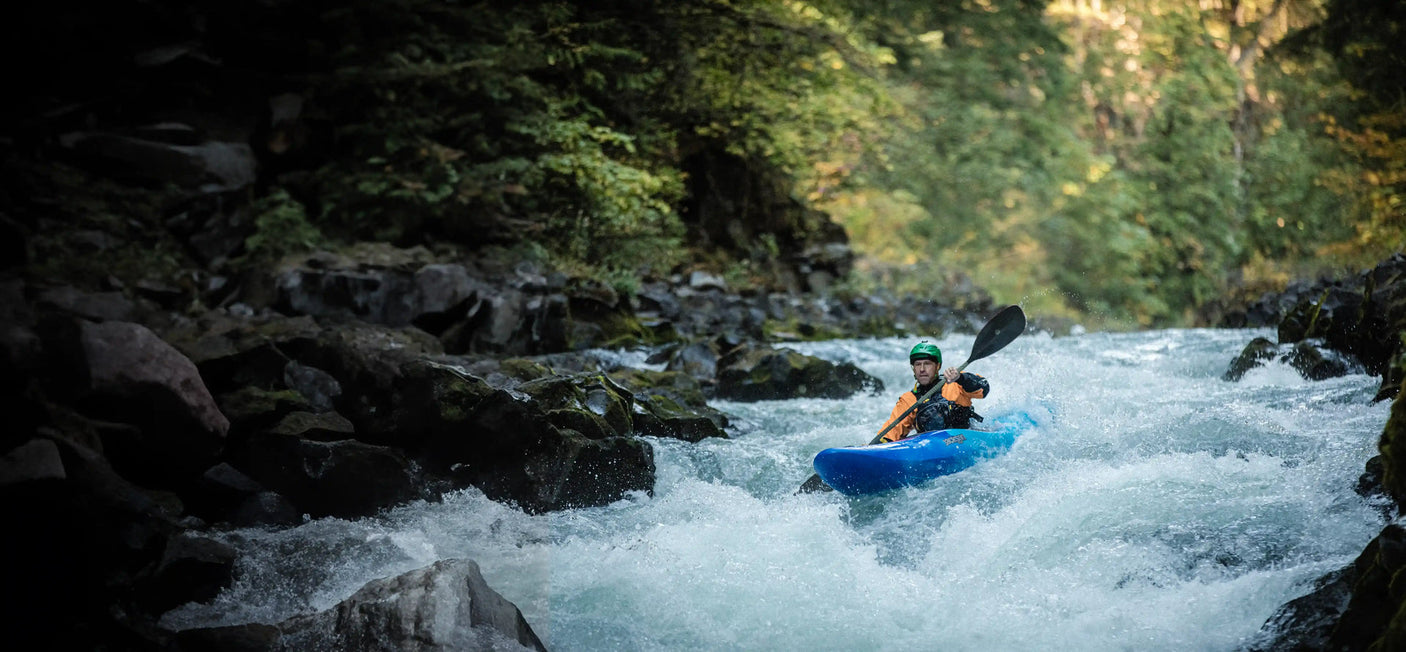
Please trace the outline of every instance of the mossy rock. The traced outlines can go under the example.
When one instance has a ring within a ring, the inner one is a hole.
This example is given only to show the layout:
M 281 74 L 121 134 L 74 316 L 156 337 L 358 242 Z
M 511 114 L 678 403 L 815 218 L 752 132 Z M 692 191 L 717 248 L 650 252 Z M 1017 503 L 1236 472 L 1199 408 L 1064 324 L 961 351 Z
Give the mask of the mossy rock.
M 564 408 L 577 409 L 584 409 L 585 393 L 569 376 L 550 376 L 522 383 L 516 389 L 532 398 L 546 409 L 560 409 Z
M 499 372 L 520 382 L 527 382 L 540 379 L 552 375 L 552 370 L 547 366 L 535 361 L 524 358 L 509 358 L 501 361 L 499 365 Z
M 717 396 L 724 399 L 743 401 L 777 400 L 799 398 L 847 398 L 861 391 L 877 392 L 882 390 L 883 382 L 847 362 L 837 364 L 789 349 L 744 346 L 727 354 L 719 363 Z
M 1392 404 L 1390 415 L 1378 445 L 1383 458 L 1383 484 L 1389 494 L 1399 505 L 1406 504 L 1406 403 L 1402 400 L 1400 390 L 1403 386 L 1398 386 L 1398 393 Z
M 247 386 L 219 396 L 217 402 L 222 413 L 230 420 L 232 430 L 240 431 L 269 426 L 277 422 L 286 415 L 300 411 L 312 411 L 313 407 L 303 395 L 293 390 L 269 390 L 251 386 Z
M 643 395 L 667 399 L 668 403 L 678 406 L 679 411 L 706 409 L 708 406 L 700 383 L 689 374 L 677 371 L 659 371 L 630 368 L 622 368 L 608 373 L 611 379 L 633 392 L 636 396 Z
M 578 432 L 589 439 L 598 440 L 627 433 L 615 432 L 603 418 L 584 409 L 563 408 L 547 410 L 546 415 L 548 422 L 560 429 Z
M 608 433 L 616 435 L 624 435 L 633 431 L 633 421 L 631 415 L 633 411 L 632 397 L 628 391 L 617 385 L 604 375 L 596 373 L 571 376 L 559 376 L 544 378 L 524 383 L 516 388 L 532 397 L 546 410 L 572 410 L 583 411 L 602 420 Z

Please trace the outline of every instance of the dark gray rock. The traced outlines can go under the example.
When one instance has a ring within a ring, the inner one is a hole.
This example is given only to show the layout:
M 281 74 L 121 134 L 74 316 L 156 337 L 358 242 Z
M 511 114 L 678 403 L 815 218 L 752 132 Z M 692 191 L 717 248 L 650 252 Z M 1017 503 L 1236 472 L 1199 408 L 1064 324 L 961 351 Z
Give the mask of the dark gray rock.
M 354 438 L 355 432 L 353 424 L 343 416 L 334 412 L 311 413 L 307 412 L 290 412 L 267 431 L 274 434 L 290 435 L 318 441 L 340 441 Z
M 883 382 L 848 363 L 837 364 L 788 349 L 744 345 L 726 354 L 719 363 L 716 393 L 717 398 L 741 401 L 775 400 L 801 398 L 846 398 L 860 392 L 876 393 L 883 390 Z
M 718 345 L 712 341 L 701 341 L 688 344 L 680 348 L 669 360 L 666 367 L 666 371 L 677 371 L 682 372 L 707 385 L 712 385 L 716 380 L 718 362 L 721 357 Z
M 248 498 L 264 490 L 263 486 L 226 462 L 220 462 L 205 471 L 184 494 L 187 508 L 194 514 L 211 521 L 223 521 L 228 520 L 236 508 Z
M 632 414 L 634 409 L 632 395 L 602 374 L 583 374 L 574 376 L 555 376 L 523 383 L 516 388 L 535 399 L 546 412 L 548 421 L 561 428 L 573 429 L 592 439 L 630 435 L 633 431 Z
M 57 446 L 53 441 L 45 439 L 34 439 L 0 455 L 0 487 L 21 483 L 50 479 L 59 480 L 66 478 L 64 466 Z
M 303 395 L 317 412 L 325 412 L 335 410 L 335 403 L 342 393 L 342 388 L 335 378 L 323 370 L 291 360 L 284 368 L 283 381 L 287 387 Z
M 421 497 L 412 476 L 409 462 L 400 450 L 353 441 L 318 442 L 291 435 L 262 433 L 252 436 L 244 454 L 246 472 L 259 483 L 286 497 L 302 511 L 316 517 L 331 516 L 350 518 L 366 516 L 388 507 Z
M 213 392 L 222 394 L 249 387 L 275 389 L 284 387 L 287 366 L 295 354 L 311 346 L 325 329 L 309 317 L 258 316 L 254 317 L 241 317 L 227 312 L 211 311 L 195 321 L 164 332 L 163 336 L 192 360 Z
M 137 311 L 137 306 L 120 291 L 98 292 L 88 292 L 69 286 L 63 286 L 40 291 L 36 299 L 36 306 L 56 309 L 81 318 L 96 321 L 132 321 Z
M 1249 343 L 1238 357 L 1230 365 L 1223 377 L 1227 381 L 1240 381 L 1249 370 L 1262 366 L 1269 361 L 1276 359 L 1292 367 L 1308 380 L 1322 380 L 1346 375 L 1353 366 L 1352 361 L 1340 353 L 1322 348 L 1321 341 L 1300 341 L 1290 345 L 1280 345 L 1258 336 Z
M 80 390 L 79 404 L 98 417 L 136 426 L 132 437 L 107 441 L 108 455 L 143 474 L 196 473 L 208 467 L 222 448 L 230 425 L 206 387 L 194 363 L 143 325 L 124 322 L 95 323 L 82 321 L 77 324 L 77 354 L 84 383 Z
M 344 319 L 358 319 L 373 323 L 394 326 L 406 326 L 416 317 L 413 278 L 409 274 L 395 270 L 377 269 L 337 269 L 323 270 L 298 267 L 284 272 L 277 277 L 276 286 L 279 298 L 277 305 L 281 311 L 291 314 Z
M 232 583 L 237 552 L 228 545 L 210 538 L 182 532 L 170 538 L 150 579 L 142 583 L 141 601 L 151 613 L 162 613 L 181 604 L 192 602 L 207 602 Z
M 1379 375 L 1383 378 L 1376 399 L 1382 400 L 1396 396 L 1406 375 L 1406 346 L 1398 335 L 1406 326 L 1406 254 L 1398 253 L 1354 278 L 1334 280 L 1324 279 L 1312 284 L 1294 284 L 1280 294 L 1263 297 L 1256 305 L 1267 304 L 1282 308 L 1282 317 L 1278 323 L 1278 342 L 1288 344 L 1309 340 L 1322 340 L 1324 348 L 1347 354 L 1359 361 L 1369 374 Z M 1321 368 L 1311 373 L 1336 373 L 1332 368 Z M 1313 361 L 1305 361 L 1305 367 L 1313 368 Z
M 270 427 L 288 414 L 297 411 L 313 412 L 319 409 L 306 400 L 303 394 L 292 390 L 268 390 L 252 386 L 246 386 L 234 391 L 219 395 L 217 400 L 223 413 L 231 420 L 231 433 L 247 433 Z
M 1392 638 L 1388 625 L 1396 614 L 1396 579 L 1406 567 L 1406 528 L 1391 523 L 1374 539 L 1351 565 L 1321 577 L 1312 592 L 1284 605 L 1266 622 L 1258 636 L 1247 648 L 1258 651 L 1294 651 L 1396 649 L 1391 643 L 1383 644 L 1383 640 Z
M 1261 366 L 1279 356 L 1278 345 L 1266 338 L 1256 337 L 1247 345 L 1242 352 L 1230 365 L 1223 377 L 1227 381 L 1240 381 L 1248 371 Z
M 1266 621 L 1254 639 L 1243 648 L 1246 652 L 1306 652 L 1330 649 L 1329 640 L 1340 616 L 1347 606 L 1352 594 L 1352 584 L 1358 579 L 1355 566 L 1350 565 L 1319 578 L 1310 592 L 1283 605 Z
M 203 193 L 217 193 L 241 189 L 253 183 L 256 177 L 256 162 L 251 148 L 246 143 L 208 142 L 197 145 L 180 145 L 102 132 L 73 132 L 60 137 L 60 144 L 76 153 L 89 167 L 118 179 L 152 183 L 173 183 L 181 187 Z
M 271 491 L 261 491 L 245 498 L 232 513 L 228 519 L 231 524 L 237 527 L 294 526 L 302 522 L 302 513 L 290 501 L 279 494 Z
M 317 614 L 295 617 L 278 624 L 283 635 L 275 649 L 293 651 L 317 649 L 359 650 L 445 651 L 510 649 L 518 646 L 540 651 L 546 648 L 517 608 L 486 584 L 475 562 L 467 560 L 444 560 L 426 568 L 391 578 L 373 581 L 333 608 Z
M 688 374 L 670 371 L 658 372 L 635 369 L 618 369 L 610 372 L 610 377 L 634 394 L 634 433 L 642 436 L 665 437 L 694 442 L 707 438 L 728 438 L 725 429 L 730 421 L 725 414 L 707 405 L 702 386 Z
M 1344 376 L 1349 372 L 1349 363 L 1331 352 L 1326 352 L 1311 342 L 1301 341 L 1294 344 L 1292 352 L 1288 354 L 1288 363 L 1307 379 L 1315 381 Z
M 622 498 L 630 491 L 652 491 L 654 479 L 653 455 L 649 445 L 631 436 L 612 436 L 618 429 L 610 420 L 629 417 L 612 407 L 618 398 L 609 389 L 599 414 L 584 406 L 590 395 L 568 379 L 555 380 L 536 388 L 549 400 L 580 400 L 579 418 L 597 424 L 596 439 L 556 425 L 544 404 L 524 393 L 494 388 L 482 380 L 444 364 L 421 361 L 406 365 L 394 396 L 395 404 L 385 411 L 395 417 L 393 431 L 400 435 L 423 468 L 457 486 L 476 486 L 492 499 L 512 502 L 531 512 L 606 504 Z

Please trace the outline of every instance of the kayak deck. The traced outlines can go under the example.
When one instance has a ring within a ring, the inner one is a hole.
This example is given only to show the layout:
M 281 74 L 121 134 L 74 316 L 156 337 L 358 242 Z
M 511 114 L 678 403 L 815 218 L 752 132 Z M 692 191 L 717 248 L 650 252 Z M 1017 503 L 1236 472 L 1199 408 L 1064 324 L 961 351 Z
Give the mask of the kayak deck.
M 814 459 L 813 466 L 818 475 L 831 487 L 847 495 L 860 495 L 880 492 L 917 484 L 966 469 L 980 460 L 998 455 L 1011 447 L 1017 435 L 1034 425 L 1034 421 L 1028 414 L 1016 413 L 996 419 L 994 430 L 948 429 L 921 433 L 896 442 L 856 447 L 832 448 L 821 451 Z

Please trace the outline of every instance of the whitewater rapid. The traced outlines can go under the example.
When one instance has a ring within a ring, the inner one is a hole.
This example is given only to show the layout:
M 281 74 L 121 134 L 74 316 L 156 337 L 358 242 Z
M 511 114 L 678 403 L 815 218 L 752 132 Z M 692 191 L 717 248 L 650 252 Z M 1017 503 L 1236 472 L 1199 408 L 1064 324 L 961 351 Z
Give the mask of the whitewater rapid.
M 467 490 L 358 521 L 319 519 L 285 531 L 244 530 L 217 535 L 241 551 L 237 583 L 208 604 L 183 606 L 164 618 L 174 628 L 282 620 L 290 615 L 328 608 L 370 581 L 452 558 L 474 558 L 491 586 L 517 605 L 550 650 L 1189 650 L 1233 650 L 1249 641 L 1278 606 L 1308 591 L 1314 578 L 1350 562 L 1385 523 L 1381 507 L 1353 491 L 1388 416 L 1388 403 L 1371 404 L 1379 381 L 1360 372 L 1312 383 L 1278 362 L 1252 371 L 1236 384 L 1220 379 L 1228 364 L 1253 337 L 1271 332 L 1252 330 L 1163 330 L 1128 334 L 1028 335 L 967 369 L 990 379 L 992 394 L 976 407 L 985 416 L 1026 410 L 1040 422 L 1004 455 L 921 486 L 858 499 L 828 494 L 794 495 L 816 451 L 870 440 L 911 378 L 904 353 L 917 338 L 843 341 L 794 345 L 807 354 L 853 363 L 887 383 L 883 394 L 846 399 L 714 404 L 733 417 L 732 438 L 695 443 L 653 439 L 658 474 L 654 495 L 637 494 L 603 507 L 531 516 Z M 966 335 L 936 338 L 949 365 L 963 362 L 974 338 Z M 619 354 L 638 364 L 644 352 Z

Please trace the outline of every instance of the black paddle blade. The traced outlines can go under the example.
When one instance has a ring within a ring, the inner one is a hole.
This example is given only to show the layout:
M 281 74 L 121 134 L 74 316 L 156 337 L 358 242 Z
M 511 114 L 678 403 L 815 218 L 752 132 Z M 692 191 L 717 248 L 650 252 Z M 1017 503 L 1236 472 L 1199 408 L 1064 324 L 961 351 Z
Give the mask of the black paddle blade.
M 974 342 L 972 352 L 968 359 L 968 363 L 988 356 L 1003 348 L 1014 340 L 1024 331 L 1026 324 L 1026 316 L 1018 305 L 1013 305 L 1003 309 L 990 319 L 978 334 Z
M 818 474 L 813 474 L 810 478 L 803 483 L 798 490 L 796 494 L 832 491 L 835 490 L 824 482 Z

